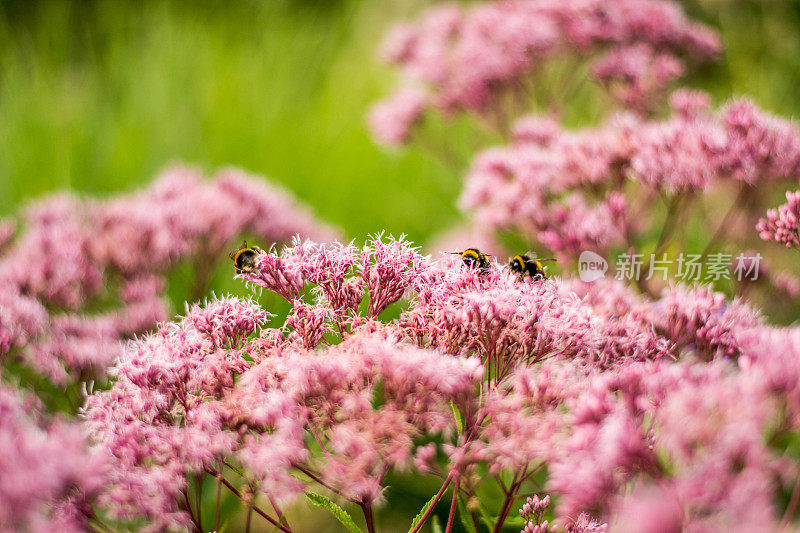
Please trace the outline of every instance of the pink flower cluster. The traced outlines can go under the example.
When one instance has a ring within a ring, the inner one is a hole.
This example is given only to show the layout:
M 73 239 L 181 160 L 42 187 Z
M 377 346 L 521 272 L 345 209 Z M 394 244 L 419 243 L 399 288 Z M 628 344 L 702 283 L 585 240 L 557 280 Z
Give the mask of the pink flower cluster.
M 684 72 L 684 59 L 695 63 L 712 58 L 719 50 L 718 38 L 711 29 L 687 20 L 677 3 L 664 0 L 627 0 L 610 3 L 597 0 L 573 0 L 554 3 L 541 0 L 512 0 L 464 8 L 451 4 L 430 8 L 416 24 L 400 23 L 387 36 L 382 55 L 386 61 L 398 67 L 406 79 L 396 95 L 375 107 L 369 121 L 375 137 L 385 144 L 401 144 L 409 139 L 411 129 L 427 109 L 438 109 L 448 115 L 464 110 L 485 117 L 499 117 L 507 111 L 503 107 L 510 98 L 523 110 L 529 109 L 532 89 L 548 64 L 574 58 L 578 70 L 580 61 L 589 58 L 593 74 L 622 104 L 649 112 L 670 83 Z
M 89 530 L 89 522 L 93 517 L 92 503 L 102 488 L 105 479 L 106 459 L 103 451 L 91 452 L 87 448 L 84 427 L 60 419 L 48 420 L 38 413 L 39 407 L 35 399 L 20 396 L 18 392 L 5 385 L 0 385 L 0 531 L 18 531 L 45 532 L 49 531 L 80 532 Z
M 543 518 L 545 511 L 550 503 L 550 497 L 548 495 L 541 499 L 536 494 L 532 498 L 528 496 L 526 502 L 519 511 L 520 515 L 527 523 L 520 533 L 548 533 L 549 529 L 549 524 L 547 520 Z
M 684 67 L 680 60 L 670 53 L 656 53 L 650 45 L 642 43 L 613 49 L 598 59 L 592 66 L 592 76 L 606 87 L 613 99 L 627 108 L 646 114 L 651 111 L 655 103 L 663 100 L 670 85 L 684 74 Z
M 628 115 L 615 116 L 599 127 L 572 132 L 562 130 L 549 119 L 522 118 L 515 129 L 516 137 L 512 146 L 487 150 L 477 156 L 467 177 L 461 201 L 463 207 L 474 210 L 476 219 L 493 228 L 514 230 L 565 256 L 589 249 L 604 253 L 615 248 L 636 246 L 641 239 L 640 234 L 652 229 L 643 223 L 650 218 L 644 215 L 660 197 L 669 197 L 675 210 L 686 204 L 691 196 L 731 183 L 751 194 L 761 185 L 777 179 L 800 180 L 800 133 L 794 124 L 765 113 L 746 101 L 734 101 L 715 114 L 707 108 L 707 98 L 701 93 L 679 91 L 672 96 L 673 116 L 665 120 L 647 120 Z M 768 235 L 780 216 L 772 213 L 761 234 Z M 783 217 L 790 221 L 789 209 Z
M 719 530 L 738 524 L 776 528 L 782 511 L 774 495 L 793 486 L 800 471 L 774 443 L 796 434 L 800 412 L 800 330 L 765 326 L 755 310 L 704 288 L 670 287 L 658 300 L 638 296 L 618 282 L 587 283 L 521 279 L 495 263 L 484 269 L 423 257 L 405 240 L 375 236 L 363 246 L 296 240 L 287 248 L 259 253 L 254 271 L 239 274 L 243 280 L 285 296 L 293 307 L 281 328 L 263 327 L 268 314 L 255 303 L 230 297 L 191 307 L 184 318 L 130 344 L 114 370 L 114 386 L 89 397 L 86 417 L 98 446 L 114 455 L 107 488 L 97 499 L 113 517 L 146 517 L 151 530 L 188 523 L 200 528 L 188 478 L 210 476 L 281 531 L 291 531 L 281 508 L 295 495 L 320 487 L 361 508 L 367 523 L 374 527 L 374 506 L 382 502 L 390 472 L 409 471 L 442 477 L 437 499 L 454 490 L 451 517 L 471 512 L 457 501 L 472 501 L 485 485 L 497 481 L 505 495 L 501 508 L 490 513 L 499 525 L 506 521 L 520 494 L 537 486 L 531 477 L 547 466 L 546 488 L 556 504 L 552 515 L 548 497 L 521 503 L 526 532 L 562 527 L 569 531 L 604 531 L 608 526 L 634 530 L 642 522 L 671 524 L 677 529 Z M 398 318 L 383 323 L 380 313 L 405 295 L 410 300 Z M 254 505 L 253 490 L 264 495 L 271 508 Z
M 223 170 L 214 180 L 204 180 L 197 170 L 174 166 L 163 173 L 152 185 L 140 192 L 104 200 L 83 200 L 69 196 L 57 196 L 36 203 L 25 212 L 25 231 L 12 242 L 13 226 L 5 223 L 0 254 L 0 357 L 12 351 L 53 381 L 63 383 L 84 374 L 101 373 L 120 353 L 118 340 L 148 329 L 168 316 L 164 294 L 166 272 L 182 259 L 195 265 L 194 298 L 204 295 L 214 266 L 241 234 L 252 234 L 267 241 L 285 241 L 297 233 L 320 239 L 333 238 L 333 231 L 317 222 L 285 192 L 237 170 Z
M 165 324 L 155 333 L 129 344 L 111 374 L 119 378 L 110 390 L 98 392 L 87 399 L 86 416 L 93 437 L 99 449 L 109 450 L 113 458 L 108 487 L 101 496 L 101 503 L 109 508 L 114 516 L 120 518 L 143 517 L 150 519 L 152 531 L 188 522 L 187 513 L 177 506 L 178 497 L 187 487 L 186 474 L 216 463 L 216 459 L 234 450 L 238 435 L 224 424 L 220 401 L 212 401 L 234 386 L 235 378 L 248 367 L 244 338 L 253 332 L 266 317 L 266 313 L 249 302 L 232 298 L 209 303 L 205 308 L 196 306 L 178 323 Z
M 86 414 L 99 447 L 110 450 L 114 457 L 110 488 L 100 498 L 116 517 L 147 517 L 152 530 L 189 523 L 196 519 L 185 505 L 189 474 L 225 475 L 223 468 L 244 468 L 273 503 L 277 525 L 280 505 L 302 490 L 310 479 L 354 502 L 366 505 L 381 498 L 383 480 L 390 468 L 409 468 L 413 461 L 415 436 L 454 430 L 450 405 L 468 405 L 484 373 L 477 358 L 457 358 L 401 344 L 367 325 L 338 345 L 326 347 L 319 354 L 281 330 L 260 328 L 267 314 L 253 303 L 229 297 L 194 308 L 179 323 L 163 325 L 158 332 L 131 344 L 113 373 L 119 378 L 111 389 L 90 396 Z M 245 489 L 231 486 L 239 496 Z M 374 401 L 380 387 L 381 402 Z
M 800 219 L 800 191 L 786 193 L 787 203 L 780 206 L 776 209 L 769 209 L 765 218 L 760 219 L 756 227 L 759 232 L 761 238 L 765 240 L 773 240 L 783 244 L 788 247 L 800 247 L 800 226 L 797 224 Z

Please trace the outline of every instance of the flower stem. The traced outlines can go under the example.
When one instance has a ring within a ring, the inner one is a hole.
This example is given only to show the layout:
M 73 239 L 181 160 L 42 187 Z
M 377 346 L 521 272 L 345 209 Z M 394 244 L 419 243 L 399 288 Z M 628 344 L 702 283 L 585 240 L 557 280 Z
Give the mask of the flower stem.
M 185 498 L 186 509 L 190 516 L 193 525 L 196 531 L 201 532 L 201 528 L 196 519 L 193 511 L 192 510 L 191 504 L 189 499 L 187 490 L 183 490 L 184 500 Z
M 364 516 L 368 532 L 369 533 L 375 533 L 375 528 L 373 512 L 372 507 L 370 502 L 363 502 L 359 504 L 361 506 Z
M 251 511 L 254 511 L 274 526 L 285 533 L 292 533 L 292 531 L 278 522 L 257 506 L 252 501 L 249 505 L 248 518 L 248 525 Z M 224 477 L 220 476 L 218 479 L 235 495 L 241 500 L 245 502 L 245 499 L 241 492 L 228 482 Z M 217 476 L 217 472 L 210 468 L 206 467 L 206 472 L 214 476 Z
M 343 492 L 331 486 L 309 470 L 299 465 L 295 464 L 294 467 L 317 483 L 329 490 L 333 492 L 341 497 L 346 499 L 354 503 L 352 499 L 347 497 Z
M 217 476 L 217 492 L 216 501 L 215 524 L 215 531 L 219 531 L 220 520 L 221 514 L 221 495 L 223 470 L 223 466 L 220 462 L 219 466 L 219 472 Z
M 272 496 L 268 494 L 268 498 L 271 504 L 277 515 L 279 522 L 285 525 L 287 529 L 291 530 L 285 517 L 279 507 L 274 500 Z
M 728 230 L 728 228 L 738 213 L 739 208 L 747 198 L 750 188 L 748 185 L 744 184 L 743 183 L 734 201 L 728 210 L 701 254 L 701 261 L 707 256 L 719 238 L 721 238 Z
M 203 478 L 202 474 L 198 473 L 195 477 L 197 482 L 196 501 L 197 513 L 197 521 L 201 531 L 202 531 L 202 486 Z
M 459 479 L 457 479 L 453 490 L 453 496 L 447 523 L 445 533 L 452 533 L 452 529 L 454 521 L 456 506 L 457 508 L 457 500 L 459 489 Z
M 455 471 L 451 471 L 440 489 L 431 502 L 427 510 L 423 515 L 419 522 L 409 533 L 417 533 L 421 529 L 423 525 L 432 513 L 435 506 L 441 498 L 455 475 Z

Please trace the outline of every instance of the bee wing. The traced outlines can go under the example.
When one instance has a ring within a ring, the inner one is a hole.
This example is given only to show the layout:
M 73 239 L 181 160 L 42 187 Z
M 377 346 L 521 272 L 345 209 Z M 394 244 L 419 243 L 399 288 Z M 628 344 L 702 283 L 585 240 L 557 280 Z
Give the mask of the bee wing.
M 555 258 L 540 258 L 538 257 L 536 252 L 532 250 L 530 250 L 524 255 L 528 255 L 531 259 L 534 259 L 541 262 L 553 261 L 557 261 L 557 259 Z

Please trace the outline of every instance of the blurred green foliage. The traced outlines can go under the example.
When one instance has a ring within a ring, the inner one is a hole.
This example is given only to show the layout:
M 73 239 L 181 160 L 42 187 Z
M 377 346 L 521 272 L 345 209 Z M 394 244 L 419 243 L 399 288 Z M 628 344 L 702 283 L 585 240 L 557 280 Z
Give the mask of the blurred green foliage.
M 408 234 L 417 241 L 459 216 L 452 202 L 459 189 L 458 180 L 435 160 L 417 152 L 389 153 L 375 146 L 366 132 L 364 117 L 368 104 L 388 92 L 393 80 L 388 69 L 377 63 L 375 50 L 389 22 L 418 11 L 413 5 L 386 6 L 378 3 L 275 1 L 136 2 L 102 0 L 85 2 L 3 2 L 0 17 L 0 213 L 12 214 L 28 199 L 56 189 L 68 188 L 100 196 L 131 189 L 151 180 L 166 164 L 178 160 L 202 166 L 210 172 L 221 166 L 236 165 L 283 183 L 325 219 L 345 228 L 349 236 L 360 238 L 379 229 Z

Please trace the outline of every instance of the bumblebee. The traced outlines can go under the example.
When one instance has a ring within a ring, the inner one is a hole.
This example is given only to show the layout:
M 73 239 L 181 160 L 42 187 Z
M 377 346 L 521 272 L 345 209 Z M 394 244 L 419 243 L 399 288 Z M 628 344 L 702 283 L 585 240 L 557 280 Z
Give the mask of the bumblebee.
M 475 248 L 469 248 L 461 252 L 450 252 L 451 255 L 460 255 L 463 262 L 468 268 L 477 268 L 483 270 L 488 269 L 490 265 L 487 254 L 481 252 Z
M 255 260 L 257 256 L 262 250 L 256 246 L 248 247 L 246 240 L 243 241 L 239 248 L 230 252 L 229 257 L 233 262 L 237 273 L 240 274 L 244 272 L 251 272 L 255 270 Z
M 547 279 L 542 262 L 551 261 L 556 261 L 556 258 L 537 258 L 535 253 L 527 252 L 526 254 L 516 255 L 509 262 L 509 266 L 510 270 L 522 276 L 528 275 L 533 279 Z

